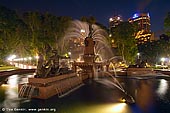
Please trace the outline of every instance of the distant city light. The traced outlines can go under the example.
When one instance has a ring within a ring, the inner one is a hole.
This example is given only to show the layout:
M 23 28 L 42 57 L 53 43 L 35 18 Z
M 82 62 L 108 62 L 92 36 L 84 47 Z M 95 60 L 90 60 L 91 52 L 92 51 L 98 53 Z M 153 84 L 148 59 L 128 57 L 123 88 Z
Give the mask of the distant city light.
M 133 18 L 137 18 L 138 16 L 138 14 L 136 12 L 133 16 Z
M 109 21 L 112 22 L 113 20 L 113 18 L 110 18 Z
M 147 13 L 147 16 L 150 17 L 150 15 L 151 14 Z

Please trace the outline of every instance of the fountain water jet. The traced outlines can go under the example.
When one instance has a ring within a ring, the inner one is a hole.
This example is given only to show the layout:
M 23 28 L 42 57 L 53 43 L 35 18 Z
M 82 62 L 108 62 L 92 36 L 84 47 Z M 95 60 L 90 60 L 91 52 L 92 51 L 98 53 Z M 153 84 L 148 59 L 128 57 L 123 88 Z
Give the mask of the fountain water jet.
M 105 81 L 103 82 L 107 84 L 113 85 L 123 92 L 126 96 L 126 99 L 130 98 L 128 101 L 128 102 L 133 103 L 133 98 L 126 93 L 124 89 L 114 76 L 108 72 L 109 62 L 112 62 L 113 59 L 118 58 L 117 56 L 112 57 L 113 55 L 113 54 L 109 46 L 107 45 L 109 45 L 105 35 L 104 36 L 105 32 L 104 31 L 98 28 L 98 26 L 94 25 L 89 25 L 86 23 L 82 23 L 79 21 L 74 21 L 73 24 L 74 28 L 69 28 L 70 32 L 67 34 L 65 38 L 66 38 L 68 42 L 70 38 L 78 37 L 83 39 L 84 40 L 84 44 L 83 42 L 82 45 L 84 48 L 84 53 L 83 57 L 84 61 L 82 62 L 74 62 L 75 72 L 78 65 L 82 70 L 86 71 L 85 75 L 82 76 L 84 76 L 88 74 L 89 71 L 92 75 L 91 77 L 90 74 L 88 78 L 92 78 L 97 81 L 99 81 L 98 76 L 98 72 L 97 67 L 99 66 L 103 68 L 104 66 L 106 66 L 106 70 L 105 74 L 109 75 L 112 79 L 114 81 Z M 96 55 L 97 54 L 101 54 L 103 60 L 101 63 L 95 61 Z M 83 34 L 80 32 L 82 29 L 87 29 L 85 30 L 84 30 Z M 106 52 L 107 50 L 107 53 L 108 54 L 102 54 L 104 52 Z M 116 72 L 114 69 L 115 75 L 116 77 Z M 87 28 L 82 28 L 84 26 Z M 112 53 L 110 54 L 109 55 L 108 53 Z M 102 69 L 102 70 L 103 71 L 105 69 Z M 87 27 L 89 28 L 88 30 Z M 86 35 L 86 39 L 85 37 Z M 104 56 L 105 55 L 107 56 Z M 107 57 L 108 56 L 110 57 Z
M 110 79 L 114 81 L 111 81 L 107 79 L 98 81 L 96 82 L 98 82 L 108 86 L 109 87 L 113 88 L 111 87 L 114 86 L 124 93 L 125 94 L 124 98 L 123 96 L 121 101 L 131 104 L 135 103 L 135 101 L 133 97 L 126 92 L 126 91 L 116 78 L 110 73 L 109 72 L 105 72 L 105 74 L 110 75 L 108 76 L 112 78 Z
M 69 47 L 68 41 L 72 41 L 74 46 L 76 41 L 76 44 L 78 39 L 79 47 L 71 47 L 72 53 L 75 54 L 75 49 L 72 48 L 79 48 L 81 52 L 78 52 L 78 54 L 82 54 L 83 53 L 82 58 L 83 56 L 83 61 L 79 62 L 79 61 L 74 62 L 73 65 L 75 71 L 77 71 L 77 67 L 81 68 L 82 70 L 86 71 L 86 74 L 89 73 L 88 78 L 98 78 L 97 74 L 98 75 L 96 70 L 103 68 L 104 64 L 108 68 L 107 62 L 106 62 L 112 55 L 113 54 L 108 43 L 107 36 L 108 36 L 106 32 L 102 29 L 96 25 L 92 25 L 85 22 L 75 21 L 73 21 L 72 26 L 68 29 L 68 33 L 66 35 L 64 39 L 65 44 L 61 44 L 63 45 L 68 44 Z M 96 62 L 97 58 L 99 61 L 99 57 L 101 61 Z M 82 52 L 82 47 L 84 50 Z M 84 44 L 83 42 L 84 40 Z M 82 31 L 84 32 L 81 32 Z M 111 54 L 108 54 L 109 53 Z
M 68 29 L 65 36 L 62 41 L 64 43 L 60 45 L 62 46 L 61 47 L 64 52 L 63 48 L 67 48 L 70 49 L 74 56 L 71 57 L 76 60 L 79 55 L 74 55 L 77 54 L 84 54 L 82 50 L 84 48 L 84 44 L 83 41 L 84 41 L 87 36 L 88 38 L 88 36 L 90 32 L 89 28 L 89 24 L 86 22 L 82 22 L 78 20 L 74 20 L 71 25 Z M 112 57 L 113 55 L 113 53 L 107 39 L 108 35 L 106 31 L 102 29 L 98 26 L 96 25 L 92 25 L 93 30 L 91 36 L 95 42 L 94 49 L 94 53 L 96 54 L 100 54 L 103 60 L 106 60 Z

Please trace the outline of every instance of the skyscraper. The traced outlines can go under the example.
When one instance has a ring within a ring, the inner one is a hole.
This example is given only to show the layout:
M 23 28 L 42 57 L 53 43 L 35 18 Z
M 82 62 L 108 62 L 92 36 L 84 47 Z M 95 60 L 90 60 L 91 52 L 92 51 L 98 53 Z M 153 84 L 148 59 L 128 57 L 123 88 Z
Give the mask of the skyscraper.
M 149 13 L 136 13 L 132 16 L 134 17 L 129 18 L 128 21 L 133 24 L 136 24 L 137 30 L 136 34 L 135 35 L 135 39 L 137 40 L 137 44 L 142 44 L 147 42 L 150 41 L 151 35 L 150 24 L 151 26 L 150 22 L 150 18 Z
M 110 32 L 109 37 L 112 37 L 113 33 L 114 34 L 116 26 L 118 26 L 123 20 L 121 15 L 116 15 L 110 18 L 109 19 L 109 30 Z M 113 39 L 111 40 L 112 44 L 112 47 L 117 47 L 115 44 Z
M 112 17 L 109 19 L 109 27 L 112 28 L 116 27 L 119 23 L 123 21 L 122 16 L 121 15 L 117 15 Z

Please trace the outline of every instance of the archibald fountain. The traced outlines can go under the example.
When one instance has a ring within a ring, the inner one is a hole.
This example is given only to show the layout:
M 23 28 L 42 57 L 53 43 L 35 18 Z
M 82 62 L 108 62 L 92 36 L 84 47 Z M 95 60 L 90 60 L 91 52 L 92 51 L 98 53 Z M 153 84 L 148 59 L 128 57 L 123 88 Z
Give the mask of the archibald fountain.
M 19 97 L 35 98 L 46 99 L 52 97 L 50 96 L 58 95 L 58 97 L 62 97 L 68 94 L 78 88 L 84 85 L 84 81 L 88 79 L 92 79 L 105 76 L 111 76 L 114 82 L 114 83 L 111 84 L 117 87 L 126 94 L 126 98 L 125 99 L 130 102 L 134 102 L 133 98 L 125 93 L 125 91 L 118 81 L 112 75 L 102 72 L 108 72 L 109 64 L 108 60 L 103 60 L 99 62 L 94 61 L 99 56 L 94 53 L 97 52 L 97 47 L 100 52 L 103 47 L 102 48 L 100 43 L 104 44 L 101 37 L 97 38 L 93 38 L 95 33 L 95 31 L 93 31 L 93 25 L 91 24 L 85 24 L 88 25 L 89 31 L 88 35 L 84 40 L 84 48 L 83 61 L 80 62 L 76 61 L 73 62 L 73 71 L 74 72 L 70 73 L 59 74 L 59 60 L 60 56 L 54 51 L 54 55 L 52 56 L 50 60 L 51 64 L 46 63 L 49 66 L 42 67 L 42 69 L 44 74 L 45 75 L 40 77 L 38 76 L 33 77 L 35 78 L 30 78 L 28 79 L 28 83 L 19 85 Z M 76 69 L 81 67 L 82 73 L 77 74 L 78 70 Z M 96 75 L 95 71 L 99 71 L 100 69 L 101 73 Z M 48 76 L 52 73 L 58 76 Z M 100 45 L 98 48 L 96 45 Z
M 109 85 L 114 85 L 124 93 L 125 93 L 125 97 L 124 97 L 121 99 L 128 103 L 133 103 L 135 102 L 133 98 L 133 97 L 128 94 L 117 80 L 112 74 L 108 72 L 109 70 L 109 65 L 113 58 L 113 54 L 111 50 L 108 46 L 109 45 L 105 39 L 107 37 L 105 37 L 99 33 L 100 34 L 99 36 L 97 32 L 96 31 L 104 32 L 98 28 L 98 29 L 93 31 L 93 27 L 96 28 L 98 27 L 91 25 L 93 24 L 89 24 L 88 28 L 90 29 L 84 28 L 83 29 L 85 29 L 90 32 L 88 34 L 88 35 L 84 40 L 84 54 L 82 55 L 83 59 L 82 61 L 74 61 L 73 66 L 74 71 L 77 72 L 78 69 L 76 68 L 81 68 L 81 73 L 83 80 L 86 80 L 87 78 L 91 79 L 95 79 L 99 77 L 111 77 L 112 81 L 113 82 L 107 81 L 106 82 L 112 83 Z M 76 27 L 77 27 L 77 22 L 78 24 L 78 30 L 82 29 L 82 28 L 83 26 L 87 26 L 88 24 L 82 23 L 79 21 L 74 21 L 76 22 L 72 24 L 75 25 L 74 27 L 74 30 L 70 29 L 74 32 L 71 34 L 76 34 L 78 33 L 74 31 L 77 31 Z M 101 56 L 102 54 L 104 58 L 102 59 L 107 58 L 104 60 L 99 61 L 101 62 L 96 61 L 96 59 L 99 55 L 94 53 L 99 53 L 99 51 Z M 105 51 L 109 52 L 104 56 L 101 51 L 102 49 Z M 82 36 L 84 36 L 80 34 L 80 38 Z M 73 35 L 72 35 L 70 36 L 75 36 Z M 105 70 L 104 68 L 105 66 Z M 100 69 L 100 73 L 99 71 Z M 97 74 L 96 72 L 97 70 Z
M 92 36 L 93 32 L 92 25 L 89 25 L 89 35 L 84 39 L 84 43 L 85 47 L 84 48 L 83 61 L 79 62 L 74 62 L 73 64 L 73 68 L 77 73 L 77 67 L 81 68 L 83 71 L 84 76 L 82 77 L 91 78 L 95 78 L 96 74 L 95 76 L 95 72 L 96 70 L 100 70 L 102 71 L 104 66 L 106 66 L 106 70 L 108 70 L 109 66 L 110 65 L 106 62 L 96 62 L 95 60 L 97 56 L 96 56 L 94 51 L 95 45 L 96 42 L 93 40 Z

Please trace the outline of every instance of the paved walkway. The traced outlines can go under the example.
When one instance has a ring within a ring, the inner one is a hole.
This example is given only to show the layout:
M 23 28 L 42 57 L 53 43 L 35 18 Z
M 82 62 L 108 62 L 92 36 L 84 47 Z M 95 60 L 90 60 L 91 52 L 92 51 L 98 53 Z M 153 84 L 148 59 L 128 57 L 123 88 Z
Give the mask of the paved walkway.
M 15 70 L 5 71 L 1 71 L 0 73 L 0 77 L 10 76 L 11 75 L 18 74 L 31 73 L 35 72 L 35 69 L 17 69 Z

